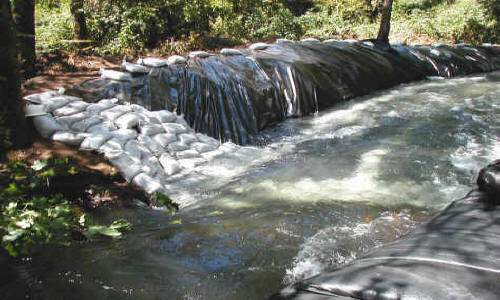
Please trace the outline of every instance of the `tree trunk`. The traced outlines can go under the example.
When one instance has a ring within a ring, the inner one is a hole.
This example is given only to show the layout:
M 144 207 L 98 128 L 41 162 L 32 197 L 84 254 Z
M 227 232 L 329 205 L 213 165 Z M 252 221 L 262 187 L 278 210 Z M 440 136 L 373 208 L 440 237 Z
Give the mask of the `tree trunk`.
M 384 0 L 383 2 L 381 16 L 381 21 L 377 38 L 379 41 L 387 43 L 389 42 L 390 24 L 392 9 L 393 0 Z
M 73 31 L 75 39 L 83 40 L 87 39 L 88 35 L 87 34 L 86 19 L 84 11 L 84 0 L 71 0 L 70 6 L 70 10 L 73 18 Z
M 36 76 L 35 61 L 36 61 L 35 50 L 35 25 L 34 14 L 35 0 L 12 0 L 12 10 L 13 14 L 12 17 L 15 29 L 18 48 L 17 47 L 20 61 L 20 66 L 22 73 L 26 79 Z
M 20 94 L 20 83 L 18 70 L 16 42 L 13 26 L 10 1 L 8 0 L 0 0 L 0 33 L 2 37 L 0 41 L 0 117 L 6 127 L 10 132 L 10 138 L 14 145 L 23 145 L 30 140 L 32 134 L 28 131 L 22 105 Z M 5 128 L 0 128 L 0 133 L 5 132 Z M 0 141 L 3 143 L 6 141 Z

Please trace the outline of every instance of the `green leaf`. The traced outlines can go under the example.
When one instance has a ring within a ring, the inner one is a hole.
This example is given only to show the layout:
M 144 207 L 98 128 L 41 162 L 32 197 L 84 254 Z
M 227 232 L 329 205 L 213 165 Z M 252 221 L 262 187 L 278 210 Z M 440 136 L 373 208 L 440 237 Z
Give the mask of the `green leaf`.
M 5 243 L 9 242 L 13 242 L 15 241 L 25 233 L 25 230 L 20 228 L 9 228 L 8 234 L 3 236 L 1 240 Z
M 180 219 L 172 221 L 169 223 L 172 225 L 182 225 L 182 220 Z
M 34 171 L 40 171 L 44 169 L 44 168 L 48 166 L 48 161 L 46 160 L 36 160 L 31 167 Z
M 101 235 L 115 238 L 117 237 L 121 237 L 122 233 L 116 229 L 107 227 L 108 226 L 97 225 L 93 225 L 95 226 L 89 226 L 88 230 L 85 234 L 89 237 L 93 237 L 97 235 Z

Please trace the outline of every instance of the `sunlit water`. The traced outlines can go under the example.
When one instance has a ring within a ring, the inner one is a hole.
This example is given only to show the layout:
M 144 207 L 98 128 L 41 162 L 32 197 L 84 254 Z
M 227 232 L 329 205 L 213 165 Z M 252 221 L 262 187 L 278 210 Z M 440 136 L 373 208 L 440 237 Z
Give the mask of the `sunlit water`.
M 36 256 L 17 266 L 8 295 L 28 295 L 34 299 L 264 299 L 288 284 L 352 260 L 364 252 L 407 233 L 436 213 L 454 199 L 461 197 L 473 186 L 478 169 L 495 158 L 500 158 L 500 73 L 449 80 L 436 79 L 403 86 L 352 101 L 311 117 L 289 120 L 263 133 L 261 146 L 247 148 L 232 156 L 215 161 L 178 188 L 180 198 L 190 204 L 174 217 L 167 212 L 138 209 L 101 209 L 92 216 L 96 222 L 107 222 L 118 217 L 124 217 L 136 225 L 133 231 L 117 242 L 105 239 L 66 248 L 45 249 L 42 256 Z M 29 285 L 29 290 L 21 291 L 15 288 L 20 285 Z

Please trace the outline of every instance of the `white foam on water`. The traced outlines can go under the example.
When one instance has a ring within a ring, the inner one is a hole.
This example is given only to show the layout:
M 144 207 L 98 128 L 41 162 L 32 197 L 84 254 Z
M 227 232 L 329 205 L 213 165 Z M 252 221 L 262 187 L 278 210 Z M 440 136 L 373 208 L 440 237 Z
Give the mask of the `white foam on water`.
M 364 252 L 375 247 L 388 242 L 411 231 L 418 224 L 412 218 L 408 211 L 404 210 L 398 213 L 385 212 L 372 221 L 368 218 L 343 225 L 324 228 L 320 230 L 301 244 L 298 254 L 293 260 L 291 267 L 287 269 L 283 281 L 284 284 L 291 284 L 316 275 L 320 273 L 326 269 L 351 262 Z

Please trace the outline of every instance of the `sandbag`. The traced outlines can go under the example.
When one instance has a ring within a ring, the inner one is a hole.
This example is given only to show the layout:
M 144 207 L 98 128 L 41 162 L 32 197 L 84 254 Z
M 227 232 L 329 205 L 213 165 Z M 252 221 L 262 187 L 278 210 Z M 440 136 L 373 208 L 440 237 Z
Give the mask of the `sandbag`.
M 102 78 L 105 79 L 115 80 L 118 81 L 126 81 L 130 82 L 133 81 L 131 74 L 123 72 L 111 70 L 104 69 L 100 69 L 100 73 Z
M 51 139 L 55 141 L 61 142 L 70 145 L 75 146 L 79 146 L 83 140 L 87 137 L 88 137 L 88 134 L 84 133 L 75 133 L 62 131 L 58 131 L 53 134 Z
M 52 116 L 47 114 L 48 115 L 44 115 L 38 116 L 33 117 L 33 123 L 36 129 L 43 138 L 48 138 L 54 133 L 57 131 L 63 131 L 64 129 L 63 127 L 54 120 Z
M 164 171 L 166 175 L 170 176 L 175 174 L 181 171 L 183 169 L 182 168 L 176 159 L 175 159 L 170 155 L 166 153 L 165 153 L 160 156 L 159 161 L 162 166 Z

